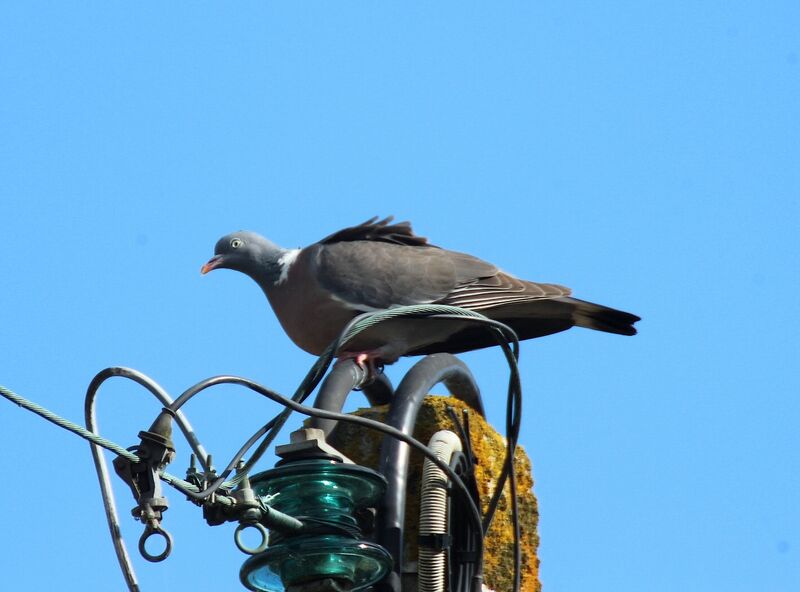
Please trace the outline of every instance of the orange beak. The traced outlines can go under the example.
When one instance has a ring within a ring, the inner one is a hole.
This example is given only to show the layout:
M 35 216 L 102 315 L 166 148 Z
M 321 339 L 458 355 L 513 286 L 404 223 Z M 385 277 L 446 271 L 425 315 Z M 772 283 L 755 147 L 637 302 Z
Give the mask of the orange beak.
M 201 274 L 205 274 L 221 265 L 223 261 L 223 257 L 220 255 L 216 255 L 210 259 L 207 263 L 202 266 L 200 270 Z

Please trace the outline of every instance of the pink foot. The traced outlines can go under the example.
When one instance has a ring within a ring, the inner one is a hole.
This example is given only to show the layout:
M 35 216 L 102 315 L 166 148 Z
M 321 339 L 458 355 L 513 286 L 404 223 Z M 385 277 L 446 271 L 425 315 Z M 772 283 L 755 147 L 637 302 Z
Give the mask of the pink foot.
M 383 364 L 374 353 L 366 352 L 354 353 L 344 353 L 338 357 L 338 361 L 343 361 L 351 358 L 366 374 L 366 378 L 364 384 L 371 382 L 375 377 L 383 372 Z

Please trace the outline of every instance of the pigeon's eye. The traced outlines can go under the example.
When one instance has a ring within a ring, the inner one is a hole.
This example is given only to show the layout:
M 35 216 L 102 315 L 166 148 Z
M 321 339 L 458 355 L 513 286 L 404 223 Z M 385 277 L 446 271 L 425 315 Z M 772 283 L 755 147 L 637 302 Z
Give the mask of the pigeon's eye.
M 230 244 L 231 248 L 236 249 L 242 246 L 243 242 L 240 238 L 235 238 L 231 240 Z

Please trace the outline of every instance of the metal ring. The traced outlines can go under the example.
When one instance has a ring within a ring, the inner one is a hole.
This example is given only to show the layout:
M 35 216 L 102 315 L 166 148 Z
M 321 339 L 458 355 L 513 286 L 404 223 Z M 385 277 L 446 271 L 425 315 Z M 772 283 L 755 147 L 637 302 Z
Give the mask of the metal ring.
M 253 555 L 265 551 L 268 546 L 268 531 L 265 526 L 258 522 L 252 522 L 248 523 L 240 523 L 237 527 L 234 533 L 234 540 L 236 545 L 239 550 L 246 554 Z M 252 527 L 259 531 L 262 538 L 260 544 L 253 548 L 248 547 L 241 541 L 241 532 L 248 527 Z
M 168 532 L 160 528 L 147 527 L 143 533 L 139 540 L 139 551 L 143 558 L 151 562 L 160 562 L 167 558 L 170 554 L 172 549 L 172 537 Z M 159 535 L 164 538 L 165 544 L 165 548 L 159 555 L 151 555 L 146 549 L 145 545 L 147 540 L 154 534 Z

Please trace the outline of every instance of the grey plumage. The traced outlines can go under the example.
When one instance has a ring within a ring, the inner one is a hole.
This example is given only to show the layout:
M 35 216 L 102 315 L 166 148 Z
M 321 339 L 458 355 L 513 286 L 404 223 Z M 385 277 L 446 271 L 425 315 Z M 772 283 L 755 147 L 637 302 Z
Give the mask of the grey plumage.
M 216 268 L 231 268 L 249 275 L 264 291 L 285 331 L 298 346 L 313 354 L 320 354 L 350 319 L 363 312 L 407 305 L 430 303 L 453 305 L 475 310 L 511 326 L 522 340 L 542 336 L 578 326 L 625 335 L 636 334 L 633 324 L 640 318 L 632 314 L 570 297 L 570 289 L 556 284 L 530 282 L 517 278 L 474 256 L 443 249 L 414 234 L 409 223 L 391 223 L 391 218 L 380 220 L 374 218 L 359 225 L 341 230 L 304 249 L 290 250 L 281 248 L 255 233 L 242 231 L 225 236 L 216 243 L 215 255 L 202 269 L 203 273 Z M 429 319 L 398 319 L 368 330 L 347 348 L 354 353 L 366 352 L 374 359 L 390 363 L 402 355 L 415 355 L 445 351 L 456 353 L 493 345 L 495 341 L 486 331 L 464 321 L 441 321 Z

